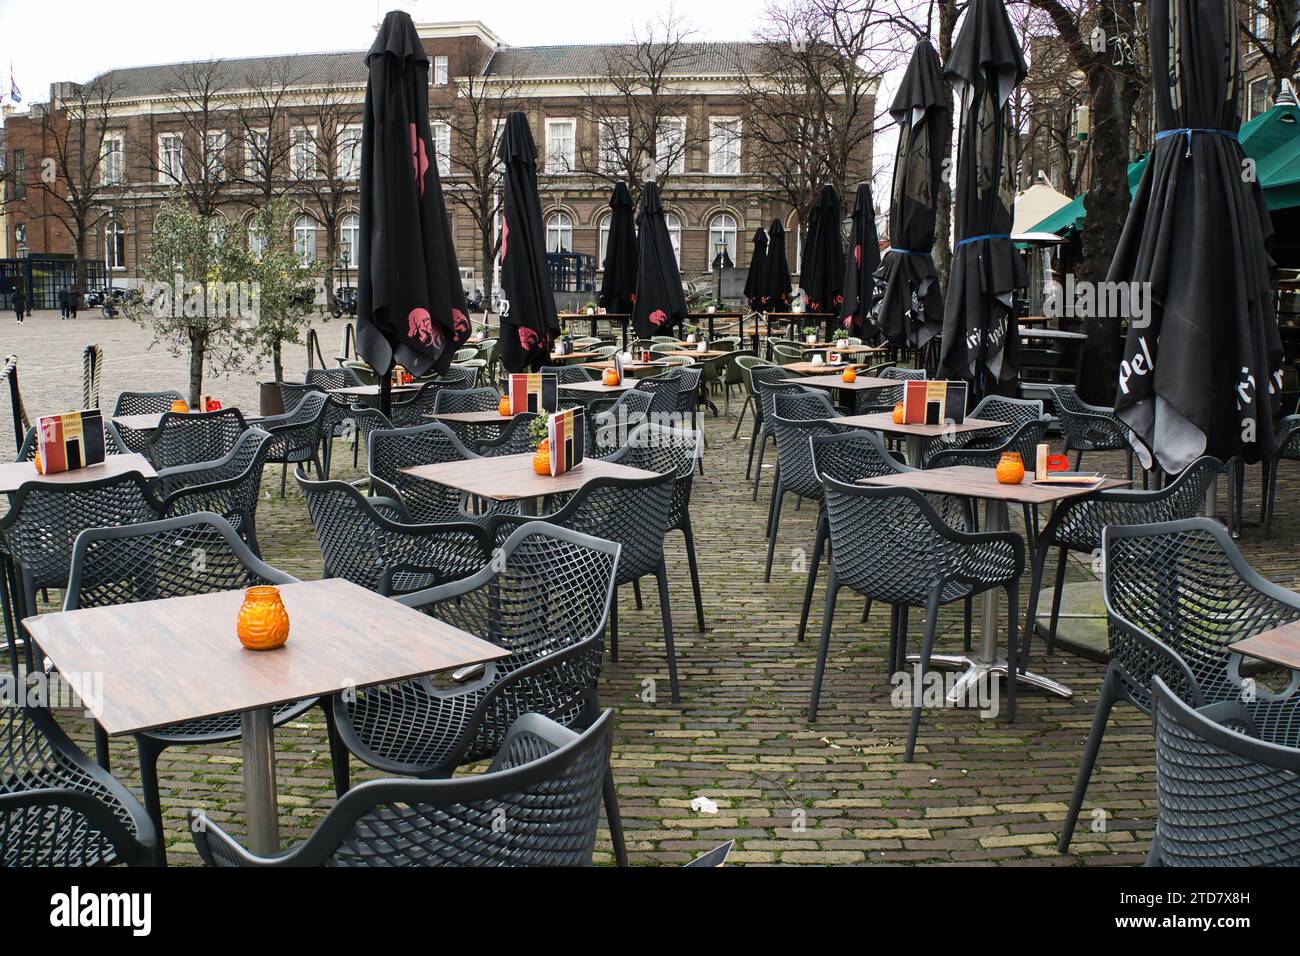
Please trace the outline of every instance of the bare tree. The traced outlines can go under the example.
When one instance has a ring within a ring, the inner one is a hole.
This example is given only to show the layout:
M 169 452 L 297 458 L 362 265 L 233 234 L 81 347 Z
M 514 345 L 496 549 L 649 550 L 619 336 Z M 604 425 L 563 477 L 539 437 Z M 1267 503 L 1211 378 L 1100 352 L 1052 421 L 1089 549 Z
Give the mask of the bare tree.
M 296 191 L 305 197 L 306 204 L 326 233 L 324 268 L 327 301 L 330 308 L 335 306 L 334 279 L 339 260 L 340 226 L 348 206 L 357 196 L 360 165 L 360 138 L 363 106 L 350 90 L 334 88 L 318 96 L 310 108 L 297 114 L 295 128 L 290 131 L 290 167 Z
M 76 256 L 76 290 L 86 289 L 85 262 L 89 237 L 112 214 L 113 202 L 126 175 L 121 139 L 109 139 L 110 115 L 115 98 L 120 88 L 110 74 L 85 84 L 62 84 L 55 99 L 41 114 L 42 137 L 53 165 L 28 178 L 28 185 L 44 194 L 43 216 L 50 216 L 62 224 L 72 238 Z
M 256 61 L 246 69 L 241 85 L 246 89 L 235 108 L 236 150 L 233 178 L 236 183 L 250 189 L 253 194 L 250 204 L 262 209 L 286 188 L 289 182 L 289 122 L 294 88 L 302 83 L 301 70 L 293 56 Z
M 1274 94 L 1280 90 L 1282 81 L 1293 81 L 1300 56 L 1300 34 L 1296 29 L 1300 8 L 1299 0 L 1235 0 L 1239 5 L 1242 32 L 1249 45 L 1260 54 L 1268 65 L 1274 80 Z
M 210 218 L 228 201 L 232 180 L 227 156 L 230 145 L 230 110 L 225 107 L 228 101 L 226 70 L 221 60 L 185 62 L 176 66 L 166 92 L 176 102 L 176 109 L 167 115 L 175 120 L 175 126 L 163 129 L 160 136 L 175 135 L 179 140 L 173 153 L 161 148 L 151 156 L 152 168 L 160 181 L 174 186 L 202 218 Z

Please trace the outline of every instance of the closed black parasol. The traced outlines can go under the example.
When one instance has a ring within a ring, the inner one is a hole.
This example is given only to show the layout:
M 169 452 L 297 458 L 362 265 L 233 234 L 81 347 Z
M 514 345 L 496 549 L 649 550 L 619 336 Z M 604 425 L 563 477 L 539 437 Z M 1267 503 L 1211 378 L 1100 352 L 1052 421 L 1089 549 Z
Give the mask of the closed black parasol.
M 500 228 L 500 281 L 504 299 L 501 308 L 501 361 L 508 372 L 535 370 L 548 363 L 552 344 L 560 332 L 546 252 L 545 237 L 538 192 L 535 144 L 525 113 L 516 111 L 508 114 L 497 151 L 503 165 L 503 204 Z
M 599 304 L 611 313 L 630 314 L 635 293 L 638 269 L 638 254 L 632 197 L 625 183 L 618 182 L 609 201 L 611 212 L 607 245 L 603 262 L 603 273 Z
M 1235 6 L 1216 0 L 1170 0 L 1150 5 L 1150 45 L 1159 130 L 1153 153 L 1139 184 L 1107 279 L 1129 284 L 1129 329 L 1119 376 L 1116 412 L 1149 447 L 1162 469 L 1175 474 L 1204 452 L 1225 460 L 1240 454 L 1255 462 L 1273 449 L 1273 418 L 1278 414 L 1283 354 L 1269 287 L 1271 223 L 1260 187 L 1248 170 L 1237 135 L 1240 124 L 1239 28 Z M 1131 309 L 1140 283 L 1146 286 L 1145 309 Z M 1150 463 L 1150 451 L 1138 448 L 1145 465 Z
M 869 328 L 866 321 L 874 300 L 875 275 L 880 265 L 880 255 L 875 223 L 875 212 L 869 184 L 863 181 L 857 187 L 851 227 L 850 244 L 844 255 L 841 267 L 843 271 L 843 297 L 840 313 L 842 327 L 855 336 L 875 338 L 874 328 Z
M 1028 278 L 1010 237 L 1014 199 L 1014 164 L 1009 97 L 1028 71 L 1003 0 L 972 0 L 945 69 L 961 103 L 955 211 L 955 245 L 946 302 L 940 370 L 951 376 L 973 379 L 979 391 L 991 392 L 1014 381 L 1019 370 L 1019 339 L 1015 314 L 1015 290 L 1027 286 Z
M 792 286 L 786 252 L 785 237 L 785 229 L 780 219 L 773 219 L 768 231 L 768 241 L 763 284 L 763 312 L 780 313 L 789 311 Z
M 365 99 L 361 150 L 357 346 L 359 354 L 376 370 L 385 374 L 395 362 L 415 374 L 446 370 L 457 347 L 469 338 L 471 330 L 446 208 L 432 148 L 428 118 L 428 59 L 408 13 L 388 12 L 366 59 L 369 75 Z
M 767 254 L 768 241 L 765 233 L 760 226 L 753 235 L 751 256 L 748 268 L 743 292 L 750 308 L 757 311 L 762 309 L 763 301 L 763 284 Z
M 807 296 L 809 311 L 817 314 L 838 316 L 843 299 L 844 255 L 841 228 L 842 215 L 840 198 L 833 186 L 828 184 L 823 187 L 809 222 L 808 252 L 802 263 L 800 284 Z
M 671 329 L 684 321 L 687 311 L 678 266 L 666 225 L 664 212 L 657 183 L 647 180 L 642 189 L 638 222 L 639 265 L 633 315 L 633 327 L 640 338 L 671 334 Z
M 944 94 L 939 55 L 926 38 L 918 41 L 889 114 L 899 126 L 889 223 L 890 248 L 886 253 L 877 279 L 879 292 L 872 319 L 882 335 L 892 343 L 921 347 L 943 330 L 944 306 L 932 256 L 936 235 L 936 204 L 943 162 L 949 148 L 945 138 L 946 117 L 951 108 Z

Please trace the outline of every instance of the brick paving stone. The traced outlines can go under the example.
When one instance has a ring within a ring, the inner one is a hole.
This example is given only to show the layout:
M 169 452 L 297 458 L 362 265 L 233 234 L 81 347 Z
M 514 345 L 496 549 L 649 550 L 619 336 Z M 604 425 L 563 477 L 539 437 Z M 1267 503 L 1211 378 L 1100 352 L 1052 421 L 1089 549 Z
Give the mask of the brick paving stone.
M 795 639 L 816 510 L 786 501 L 771 584 L 762 584 L 763 534 L 773 470 L 764 468 L 760 499 L 753 503 L 744 474 L 749 421 L 733 443 L 731 419 L 707 417 L 705 474 L 696 478 L 692 506 L 708 631 L 696 632 L 681 535 L 668 537 L 669 588 L 683 699 L 671 704 L 654 588 L 645 589 L 645 607 L 636 611 L 629 588 L 620 596 L 621 659 L 604 663 L 600 685 L 602 703 L 619 711 L 613 762 L 631 859 L 636 864 L 679 864 L 724 840 L 736 838 L 736 864 L 916 864 L 1139 865 L 1154 826 L 1153 757 L 1148 718 L 1121 706 L 1112 717 L 1071 853 L 1059 857 L 1054 848 L 1104 667 L 1033 642 L 1033 668 L 1076 689 L 1070 701 L 1022 691 L 1016 725 L 964 710 L 926 711 L 913 765 L 902 761 L 909 712 L 892 707 L 885 665 L 888 613 L 876 608 L 863 626 L 860 600 L 841 592 L 818 722 L 806 718 L 824 591 L 817 586 L 807 642 Z M 81 347 L 95 340 L 105 349 L 102 398 L 108 405 L 122 388 L 185 387 L 184 360 L 147 345 L 149 334 L 123 320 L 59 323 L 56 314 L 40 314 L 17 330 L 0 324 L 4 353 L 19 352 L 26 404 L 34 414 L 79 405 Z M 165 751 L 159 769 L 170 858 L 176 864 L 198 863 L 184 823 L 185 811 L 199 806 L 237 835 L 243 832 L 239 745 L 233 744 Z M 322 713 L 314 710 L 276 732 L 282 835 L 286 844 L 304 839 L 334 801 Z M 307 579 L 321 575 L 320 556 L 300 494 L 278 498 L 278 469 L 268 468 L 259 515 L 259 534 L 268 563 Z M 1300 470 L 1283 464 L 1274 539 L 1255 526 L 1245 528 L 1240 544 L 1248 560 L 1265 576 L 1288 588 L 1299 587 Z M 233 404 L 255 408 L 257 372 L 243 370 L 208 389 Z M 139 793 L 134 747 L 127 741 L 112 743 L 114 773 Z M 941 611 L 938 651 L 960 648 L 962 630 L 960 607 Z M 89 727 L 76 711 L 62 711 L 59 720 L 89 749 Z M 1251 468 L 1246 484 L 1248 523 L 1259 513 L 1259 470 Z M 341 441 L 335 449 L 336 474 L 355 477 L 350 449 Z M 305 368 L 302 347 L 290 347 L 286 364 L 294 378 Z M 1088 467 L 1120 472 L 1120 457 L 1096 455 Z M 717 815 L 691 810 L 691 800 L 703 796 L 719 804 Z M 602 826 L 596 860 L 613 862 Z M 358 781 L 378 776 L 354 760 L 351 772 Z M 335 342 L 339 323 L 321 324 L 323 341 Z M 2 427 L 0 454 L 12 453 L 12 436 Z M 912 645 L 919 639 L 921 613 L 912 612 Z M 1067 580 L 1084 580 L 1081 568 L 1071 567 Z

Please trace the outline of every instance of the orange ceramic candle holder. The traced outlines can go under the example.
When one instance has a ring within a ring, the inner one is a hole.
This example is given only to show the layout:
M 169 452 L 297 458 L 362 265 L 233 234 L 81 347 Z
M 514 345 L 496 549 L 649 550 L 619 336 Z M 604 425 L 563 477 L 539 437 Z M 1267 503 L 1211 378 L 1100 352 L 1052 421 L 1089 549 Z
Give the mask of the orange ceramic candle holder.
M 892 414 L 892 419 L 895 424 L 902 424 L 904 420 L 904 406 L 902 402 L 899 402 L 895 404 Z
M 1008 484 L 1021 484 L 1025 475 L 1025 468 L 1020 454 L 1016 452 L 1003 452 L 996 467 L 996 476 L 999 483 Z
M 550 476 L 550 448 L 548 439 L 544 439 L 537 447 L 533 459 L 533 468 L 535 473 L 542 476 Z
M 856 381 L 857 375 L 853 366 L 847 366 L 844 370 L 841 376 L 843 382 L 848 383 L 852 383 Z
M 620 384 L 617 370 L 613 368 L 608 368 L 604 371 L 602 380 L 604 385 L 611 386 Z
M 498 406 L 498 413 L 502 416 L 509 416 L 512 414 L 510 396 L 502 396 L 499 401 Z
M 273 586 L 258 586 L 246 589 L 244 601 L 237 616 L 237 634 L 244 647 L 254 650 L 270 650 L 282 646 L 287 640 L 290 627 L 289 619 L 278 589 Z
M 170 411 L 174 413 L 188 413 L 189 409 L 188 404 L 183 400 L 177 399 L 172 401 Z

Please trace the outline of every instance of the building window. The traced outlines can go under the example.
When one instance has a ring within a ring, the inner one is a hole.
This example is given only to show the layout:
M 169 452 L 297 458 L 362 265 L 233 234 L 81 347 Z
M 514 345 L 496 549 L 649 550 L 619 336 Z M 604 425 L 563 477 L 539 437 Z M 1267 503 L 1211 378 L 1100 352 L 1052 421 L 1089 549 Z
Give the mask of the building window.
M 182 174 L 182 157 L 181 153 L 182 143 L 180 134 L 174 133 L 164 133 L 159 136 L 159 174 L 161 182 L 180 182 Z
M 338 142 L 336 170 L 339 179 L 350 180 L 359 179 L 360 163 L 361 128 L 356 126 L 347 126 L 340 129 L 338 135 Z
M 555 212 L 546 219 L 546 241 L 548 254 L 572 251 L 572 218 L 564 212 Z
M 245 174 L 247 178 L 259 179 L 265 177 L 270 171 L 264 168 L 269 161 L 269 134 L 268 130 L 251 129 L 246 131 L 245 142 Z
M 205 134 L 205 164 L 209 180 L 219 180 L 223 178 L 225 171 L 225 154 L 227 135 L 224 131 L 210 131 Z
M 709 245 L 707 253 L 708 260 L 711 265 L 720 245 L 724 245 L 727 253 L 733 264 L 737 262 L 737 224 L 735 218 L 725 213 L 720 213 L 711 220 L 709 230 Z
M 294 177 L 299 179 L 312 178 L 317 175 L 317 168 L 316 146 L 313 129 L 306 127 L 296 127 L 291 131 L 290 148 L 290 156 L 291 170 Z
M 630 149 L 630 123 L 627 117 L 611 117 L 599 121 L 600 142 L 599 169 L 606 174 L 616 174 L 625 169 Z
M 665 213 L 665 222 L 677 265 L 680 269 L 681 263 L 681 247 L 682 227 L 680 218 L 676 214 L 670 213 Z
M 598 227 L 598 261 L 602 269 L 603 269 L 607 253 L 612 221 L 612 215 L 606 215 L 600 221 Z
M 1248 119 L 1253 118 L 1266 112 L 1270 107 L 1270 92 L 1273 80 L 1269 77 L 1260 77 L 1250 81 L 1249 88 Z
M 546 173 L 551 174 L 564 174 L 572 171 L 575 165 L 576 143 L 575 132 L 576 122 L 572 119 L 548 119 L 545 124 L 546 134 Z
M 656 142 L 655 149 L 658 168 L 661 174 L 682 174 L 685 170 L 686 134 L 686 119 L 681 117 L 662 119 L 656 134 Z
M 27 185 L 25 179 L 25 151 L 21 149 L 14 149 L 12 155 L 13 177 L 14 186 L 13 191 L 15 199 L 24 199 L 27 194 Z M 23 240 L 18 240 L 20 245 Z
M 447 56 L 443 55 L 434 57 L 434 66 L 432 76 L 432 83 L 435 85 L 446 85 L 449 81 L 449 61 Z
M 126 232 L 116 221 L 110 219 L 105 226 L 105 261 L 108 269 L 121 270 L 126 268 L 125 255 L 125 242 Z
M 264 254 L 267 246 L 265 232 L 256 215 L 249 224 L 247 231 L 247 247 L 250 254 L 259 258 Z
M 1271 38 L 1271 21 L 1267 10 L 1257 8 L 1251 15 L 1251 31 L 1257 39 L 1264 40 Z
M 121 184 L 124 180 L 124 141 L 121 135 L 106 136 L 103 142 L 103 153 L 101 167 L 101 178 L 103 183 L 107 185 Z
M 739 118 L 727 118 L 710 120 L 710 173 L 718 175 L 738 175 L 740 171 L 740 141 L 741 127 Z
M 437 121 L 431 124 L 431 130 L 437 170 L 440 176 L 449 176 L 451 172 L 451 127 L 446 121 Z
M 356 269 L 358 265 L 359 237 L 359 217 L 355 214 L 349 214 L 343 217 L 340 227 L 340 246 L 339 253 L 341 261 L 350 269 Z
M 294 249 L 300 260 L 305 265 L 310 265 L 316 261 L 316 239 L 317 223 L 312 217 L 304 215 L 297 220 L 294 227 Z

